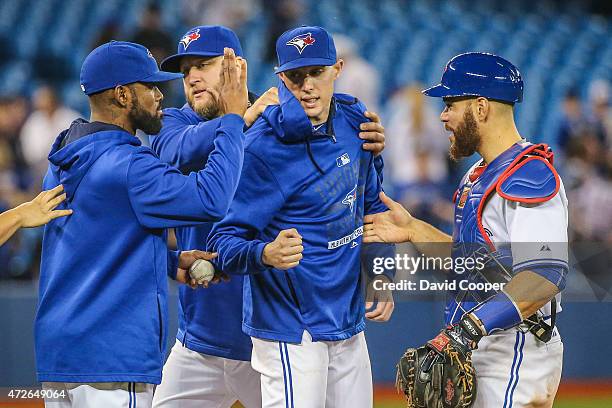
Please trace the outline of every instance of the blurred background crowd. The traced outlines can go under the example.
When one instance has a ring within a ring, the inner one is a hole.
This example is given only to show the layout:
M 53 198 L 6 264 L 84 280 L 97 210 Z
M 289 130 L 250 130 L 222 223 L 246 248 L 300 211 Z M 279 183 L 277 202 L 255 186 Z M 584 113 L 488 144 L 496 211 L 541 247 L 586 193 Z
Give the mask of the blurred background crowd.
M 259 94 L 276 84 L 274 41 L 286 29 L 303 23 L 320 25 L 335 33 L 339 57 L 345 60 L 345 69 L 337 83 L 337 91 L 353 94 L 382 116 L 386 131 L 386 189 L 391 196 L 403 202 L 414 215 L 449 231 L 451 227 L 452 205 L 450 201 L 459 178 L 474 159 L 457 164 L 448 159 L 448 136 L 439 121 L 441 102 L 424 97 L 419 90 L 438 82 L 445 64 L 452 56 L 464 51 L 491 51 L 517 64 L 525 80 L 525 101 L 516 108 L 518 129 L 529 141 L 549 143 L 554 149 L 556 165 L 563 178 L 571 205 L 571 239 L 575 241 L 603 241 L 612 244 L 612 113 L 610 106 L 612 71 L 612 23 L 610 2 L 602 1 L 454 0 L 333 0 L 319 1 L 293 0 L 157 0 L 0 0 L 0 210 L 5 210 L 36 195 L 46 170 L 48 151 L 57 134 L 79 116 L 89 117 L 87 100 L 80 90 L 78 79 L 81 61 L 94 47 L 112 39 L 134 41 L 147 46 L 158 61 L 173 53 L 182 34 L 192 25 L 219 24 L 233 28 L 240 37 L 249 66 L 249 89 Z M 37 276 L 42 229 L 25 229 L 0 248 L 0 279 L 31 279 Z M 184 102 L 180 80 L 164 88 L 164 106 L 181 106 Z

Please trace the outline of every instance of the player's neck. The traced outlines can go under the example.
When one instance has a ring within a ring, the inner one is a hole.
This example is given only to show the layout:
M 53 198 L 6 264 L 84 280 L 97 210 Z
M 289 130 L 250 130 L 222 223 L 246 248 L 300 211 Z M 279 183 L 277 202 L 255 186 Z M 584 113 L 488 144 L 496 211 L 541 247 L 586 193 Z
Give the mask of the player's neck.
M 490 163 L 497 157 L 513 145 L 523 140 L 515 126 L 514 121 L 504 124 L 501 126 L 497 126 L 493 129 L 503 129 L 497 131 L 483 132 L 482 137 L 482 141 L 480 146 L 478 152 L 486 163 Z
M 133 135 L 135 135 L 136 131 L 132 126 L 127 118 L 123 116 L 118 115 L 114 112 L 92 111 L 90 118 L 90 122 L 98 122 L 110 124 L 117 126 L 122 128 Z

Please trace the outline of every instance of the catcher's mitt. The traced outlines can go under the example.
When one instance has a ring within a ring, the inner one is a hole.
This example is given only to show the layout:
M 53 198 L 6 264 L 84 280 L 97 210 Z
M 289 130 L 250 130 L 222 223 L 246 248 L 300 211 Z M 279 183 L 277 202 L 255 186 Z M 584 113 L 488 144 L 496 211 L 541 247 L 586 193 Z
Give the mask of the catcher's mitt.
M 476 381 L 474 369 L 471 359 L 471 348 L 461 341 L 460 327 L 449 327 L 421 348 L 408 348 L 397 365 L 396 387 L 404 393 L 408 401 L 407 408 L 467 408 L 471 407 L 476 397 Z

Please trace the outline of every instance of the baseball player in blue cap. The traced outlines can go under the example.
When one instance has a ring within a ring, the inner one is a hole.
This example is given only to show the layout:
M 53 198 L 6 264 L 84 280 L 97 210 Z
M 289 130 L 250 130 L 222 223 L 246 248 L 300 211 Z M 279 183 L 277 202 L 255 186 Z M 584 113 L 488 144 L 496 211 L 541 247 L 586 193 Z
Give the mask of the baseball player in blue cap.
M 102 45 L 88 55 L 81 68 L 81 87 L 90 100 L 91 120 L 78 119 L 58 136 L 49 155 L 50 166 L 43 184 L 48 189 L 63 184 L 67 196 L 66 203 L 75 212 L 69 217 L 53 220 L 45 227 L 39 289 L 40 295 L 35 325 L 35 336 L 38 379 L 49 392 L 46 407 L 147 407 L 151 405 L 153 386 L 161 381 L 167 331 L 167 275 L 184 283 L 189 282 L 187 270 L 196 259 L 211 259 L 215 256 L 202 251 L 168 252 L 165 229 L 215 221 L 223 217 L 234 194 L 242 166 L 244 137 L 241 118 L 217 126 L 215 146 L 203 170 L 186 175 L 161 161 L 151 149 L 143 146 L 135 136 L 137 128 L 155 135 L 162 127 L 161 95 L 157 83 L 179 78 L 180 74 L 159 71 L 156 61 L 145 47 L 134 43 L 113 41 Z M 236 70 L 226 66 L 224 74 L 232 81 Z
M 446 106 L 439 118 L 450 133 L 450 154 L 454 160 L 477 153 L 482 157 L 462 178 L 454 200 L 455 209 L 453 235 L 449 236 L 430 225 L 413 217 L 400 205 L 382 194 L 381 198 L 390 210 L 384 213 L 366 216 L 365 242 L 414 242 L 422 251 L 431 253 L 432 246 L 423 243 L 448 243 L 446 256 L 452 255 L 454 259 L 482 258 L 484 267 L 476 267 L 456 278 L 459 287 L 450 293 L 446 311 L 447 328 L 429 344 L 445 344 L 456 342 L 471 351 L 478 391 L 473 407 L 552 407 L 561 375 L 563 347 L 555 322 L 556 312 L 560 310 L 560 291 L 564 289 L 568 267 L 567 237 L 568 205 L 562 181 L 553 166 L 553 154 L 546 144 L 531 144 L 521 137 L 514 123 L 513 107 L 523 99 L 523 83 L 519 70 L 507 60 L 488 53 L 465 53 L 452 58 L 447 65 L 440 84 L 422 91 L 425 95 L 443 98 Z M 497 284 L 501 290 L 481 290 L 487 284 Z M 451 383 L 447 396 L 455 395 Z
M 162 383 L 156 390 L 153 405 L 160 408 L 199 407 L 203 402 L 222 407 L 230 407 L 237 399 L 248 408 L 261 406 L 261 390 L 258 372 L 253 370 L 250 363 L 252 346 L 250 337 L 242 332 L 242 310 L 243 276 L 233 276 L 230 281 L 207 289 L 193 290 L 185 284 L 179 288 L 179 328 L 176 342 L 165 365 Z M 151 146 L 159 154 L 161 159 L 185 172 L 200 169 L 214 147 L 215 131 L 220 124 L 235 117 L 229 110 L 228 91 L 219 75 L 224 60 L 231 65 L 244 58 L 241 45 L 235 33 L 224 26 L 198 26 L 187 31 L 179 40 L 177 53 L 164 60 L 160 66 L 167 71 L 180 72 L 184 75 L 183 82 L 187 103 L 181 108 L 164 109 L 164 124 L 159 134 L 151 137 Z M 207 239 L 213 223 L 175 229 L 179 249 L 206 249 Z M 279 103 L 277 87 L 273 87 L 258 98 L 249 92 L 250 107 L 242 112 L 245 127 L 249 127 L 268 105 Z M 371 141 L 363 147 L 380 154 L 384 146 L 384 130 L 376 117 L 377 121 L 367 123 L 362 136 Z M 236 100 L 233 104 L 244 104 L 246 100 Z
M 220 252 L 218 264 L 225 273 L 247 275 L 244 280 L 242 329 L 253 341 L 252 367 L 261 375 L 262 403 L 263 407 L 372 407 L 372 381 L 369 357 L 363 332 L 366 317 L 376 321 L 388 321 L 393 309 L 393 299 L 381 291 L 373 300 L 376 305 L 366 314 L 362 289 L 366 283 L 359 264 L 363 253 L 394 257 L 394 245 L 378 245 L 362 250 L 363 215 L 387 209 L 378 198 L 381 187 L 381 160 L 363 149 L 359 134 L 368 119 L 364 105 L 349 95 L 334 93 L 334 81 L 341 73 L 343 61 L 337 59 L 333 38 L 322 27 L 304 26 L 284 32 L 277 40 L 279 105 L 268 107 L 247 132 L 248 146 L 245 151 L 245 165 L 237 192 L 226 218 L 214 226 L 209 237 L 209 247 Z M 387 282 L 393 278 L 394 269 L 377 278 Z
M 242 280 L 238 277 L 223 284 L 195 290 L 186 285 L 179 286 L 179 327 L 175 344 L 165 365 L 162 383 L 157 387 L 153 402 L 154 407 L 172 408 L 200 407 L 204 404 L 230 408 L 237 399 L 248 408 L 261 406 L 260 377 L 250 366 L 251 340 L 241 332 Z M 178 42 L 178 52 L 162 61 L 161 67 L 168 71 L 181 73 L 187 102 L 182 108 L 169 108 L 164 110 L 164 123 L 159 134 L 150 136 L 151 145 L 161 159 L 186 173 L 203 169 L 217 142 L 217 129 L 230 123 L 240 130 L 255 119 L 249 116 L 264 109 L 267 104 L 276 103 L 276 87 L 256 101 L 254 94 L 239 91 L 241 82 L 246 80 L 246 69 L 233 81 L 226 80 L 222 66 L 246 66 L 239 40 L 233 31 L 223 26 L 198 26 L 189 30 Z M 207 223 L 202 225 L 175 229 L 178 248 L 182 250 L 205 249 L 208 235 L 213 224 Z

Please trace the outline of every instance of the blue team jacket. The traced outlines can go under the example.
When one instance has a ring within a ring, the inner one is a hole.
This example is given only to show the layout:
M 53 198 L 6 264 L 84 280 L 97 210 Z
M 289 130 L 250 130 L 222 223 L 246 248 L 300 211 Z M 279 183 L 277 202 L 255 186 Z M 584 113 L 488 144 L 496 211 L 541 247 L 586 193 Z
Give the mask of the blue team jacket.
M 364 329 L 364 304 L 360 266 L 364 214 L 387 210 L 377 197 L 381 189 L 372 154 L 362 149 L 362 142 L 357 136 L 360 124 L 368 120 L 363 114 L 365 107 L 353 97 L 340 94 L 334 96 L 329 119 L 323 132 L 314 131 L 300 104 L 280 81 L 279 88 L 280 106 L 269 106 L 246 134 L 245 161 L 238 189 L 227 216 L 214 227 L 209 238 L 209 246 L 219 253 L 218 263 L 223 271 L 247 275 L 244 285 L 243 314 L 243 331 L 251 336 L 265 339 L 300 343 L 304 329 L 310 332 L 314 340 L 340 340 L 349 338 Z M 283 229 L 296 228 L 303 238 L 304 256 L 298 267 L 285 271 L 266 267 L 261 260 L 263 248 Z M 386 256 L 394 256 L 394 248 L 386 245 Z
M 44 181 L 45 190 L 63 183 L 68 198 L 65 206 L 75 210 L 71 216 L 54 220 L 45 227 L 35 333 L 38 381 L 77 382 L 141 382 L 159 384 L 164 360 L 167 319 L 167 270 L 177 266 L 169 264 L 165 229 L 213 221 L 223 217 L 234 194 L 243 161 L 244 135 L 242 118 L 233 114 L 218 127 L 215 146 L 205 170 L 185 176 L 174 168 L 161 162 L 152 150 L 142 146 L 137 138 L 117 126 L 78 120 L 58 137 L 49 156 L 50 166 Z
M 184 284 L 179 286 L 179 326 L 177 337 L 187 348 L 202 353 L 238 360 L 250 361 L 252 345 L 250 338 L 242 332 L 241 324 L 242 318 L 242 304 L 243 276 L 236 275 L 228 282 L 194 290 Z M 201 170 L 213 148 L 217 128 L 223 124 L 224 117 L 206 121 L 194 112 L 189 106 L 185 105 L 181 109 L 173 108 L 165 109 L 163 127 L 158 135 L 150 137 L 151 146 L 163 161 L 176 167 L 184 173 Z M 207 237 L 214 223 L 206 223 L 201 225 L 175 229 L 178 249 L 182 250 L 199 249 L 207 249 Z

